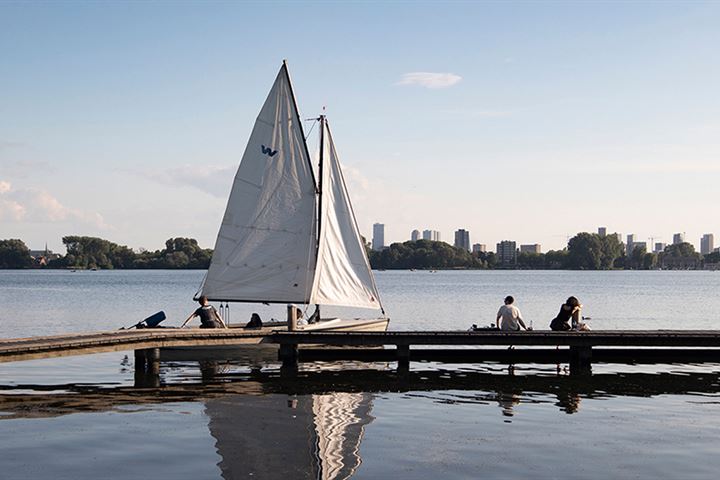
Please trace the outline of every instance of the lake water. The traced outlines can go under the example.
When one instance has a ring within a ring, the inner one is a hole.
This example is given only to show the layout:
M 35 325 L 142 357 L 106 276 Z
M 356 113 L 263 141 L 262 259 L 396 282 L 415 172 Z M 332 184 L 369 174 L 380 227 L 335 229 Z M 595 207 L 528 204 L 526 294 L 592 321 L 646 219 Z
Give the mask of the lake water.
M 717 442 L 720 432 L 720 364 L 617 365 L 595 364 L 591 376 L 570 376 L 565 365 L 525 364 L 510 366 L 492 362 L 473 364 L 413 363 L 409 372 L 397 372 L 393 363 L 320 362 L 301 364 L 297 377 L 283 376 L 272 350 L 258 349 L 204 356 L 179 352 L 163 352 L 158 385 L 150 384 L 134 373 L 132 351 L 0 364 L 0 477 L 17 479 L 142 478 L 426 478 L 711 478 L 720 466 Z M 375 272 L 381 296 L 393 330 L 466 329 L 472 324 L 490 324 L 505 295 L 514 295 L 525 317 L 537 329 L 546 328 L 567 295 L 579 297 L 592 329 L 714 329 L 720 319 L 720 272 L 553 272 L 525 271 L 397 272 Z M 166 325 L 179 325 L 195 307 L 191 299 L 203 276 L 200 271 L 0 271 L 0 337 L 17 337 L 114 328 L 132 324 L 161 309 L 167 313 Z M 246 322 L 255 310 L 265 319 L 284 316 L 284 306 L 232 305 L 231 322 Z

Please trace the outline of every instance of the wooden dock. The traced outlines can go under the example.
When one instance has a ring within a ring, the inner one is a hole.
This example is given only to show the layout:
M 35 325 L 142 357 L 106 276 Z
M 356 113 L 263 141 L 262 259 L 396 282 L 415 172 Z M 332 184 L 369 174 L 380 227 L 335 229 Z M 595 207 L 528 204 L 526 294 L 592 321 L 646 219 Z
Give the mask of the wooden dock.
M 279 345 L 279 359 L 288 365 L 297 363 L 306 351 L 323 352 L 317 349 L 307 350 L 301 347 L 324 347 L 332 351 L 334 347 L 354 347 L 350 348 L 335 348 L 335 352 L 341 351 L 339 358 L 365 359 L 384 358 L 393 357 L 403 364 L 422 357 L 415 354 L 423 351 L 422 359 L 434 353 L 435 357 L 463 355 L 467 357 L 474 352 L 501 352 L 496 348 L 485 347 L 529 346 L 533 347 L 562 346 L 561 353 L 577 366 L 589 366 L 593 359 L 593 348 L 601 346 L 603 355 L 617 347 L 627 353 L 629 347 L 643 347 L 643 352 L 654 352 L 656 361 L 661 361 L 664 354 L 676 361 L 685 354 L 695 358 L 701 349 L 705 359 L 720 360 L 720 335 L 720 331 L 670 330 L 563 332 L 540 331 L 524 332 L 483 331 L 471 332 L 461 331 L 313 332 L 291 332 L 268 328 L 249 330 L 240 328 L 222 329 L 208 329 L 146 328 L 148 329 L 112 331 L 0 340 L 0 362 L 128 350 L 136 350 L 136 361 L 148 365 L 159 358 L 157 349 L 173 347 L 206 347 L 269 344 Z M 502 358 L 522 357 L 521 352 L 541 353 L 531 349 L 520 349 L 498 356 Z M 453 349 L 419 350 L 421 346 L 447 346 Z M 544 353 L 555 359 L 559 356 L 545 349 Z M 379 350 L 377 346 L 391 346 L 395 349 Z
M 237 328 L 227 329 L 211 329 L 148 328 L 144 329 L 109 331 L 11 339 L 0 339 L 0 362 L 16 361 L 75 355 L 82 355 L 114 351 L 141 350 L 172 347 L 223 346 L 257 344 L 269 341 L 274 330 L 268 328 L 253 330 Z

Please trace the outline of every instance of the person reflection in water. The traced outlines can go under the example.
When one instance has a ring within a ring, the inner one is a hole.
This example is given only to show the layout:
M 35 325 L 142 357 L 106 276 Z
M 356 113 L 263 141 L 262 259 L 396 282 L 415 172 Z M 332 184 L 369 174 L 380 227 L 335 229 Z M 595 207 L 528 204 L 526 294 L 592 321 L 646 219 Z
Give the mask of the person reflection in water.
M 516 393 L 498 392 L 497 399 L 498 404 L 502 411 L 502 415 L 508 417 L 514 416 L 514 407 L 520 404 L 520 396 Z
M 579 409 L 581 401 L 580 395 L 576 393 L 570 392 L 561 392 L 556 395 L 558 400 L 555 405 L 559 407 L 561 411 L 563 411 L 568 414 L 576 413 Z
M 581 314 L 582 310 L 582 306 L 577 298 L 571 295 L 560 308 L 558 315 L 551 321 L 550 326 L 551 330 L 556 331 L 566 331 L 570 330 L 583 331 L 591 330 L 585 323 L 581 322 L 582 318 Z

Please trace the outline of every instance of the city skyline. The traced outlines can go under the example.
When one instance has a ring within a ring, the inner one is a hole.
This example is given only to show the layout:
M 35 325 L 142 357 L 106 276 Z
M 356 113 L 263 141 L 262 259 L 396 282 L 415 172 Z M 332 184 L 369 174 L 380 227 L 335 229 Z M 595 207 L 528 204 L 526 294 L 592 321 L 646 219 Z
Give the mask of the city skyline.
M 625 245 L 628 256 L 636 246 L 642 246 L 649 252 L 659 253 L 668 245 L 686 242 L 691 244 L 699 252 L 707 254 L 718 249 L 714 245 L 714 233 L 705 233 L 699 238 L 697 243 L 688 240 L 684 232 L 676 232 L 670 235 L 672 242 L 656 242 L 660 237 L 648 237 L 644 241 L 637 234 L 629 233 L 623 239 L 622 232 L 610 231 L 606 226 L 601 226 L 592 231 L 586 233 L 596 233 L 601 236 L 610 235 L 616 235 L 619 241 Z M 472 241 L 471 233 L 468 229 L 459 228 L 454 230 L 453 245 L 472 251 L 472 247 L 476 245 L 486 245 L 492 243 L 483 239 L 484 243 Z M 408 238 L 395 241 L 386 242 L 384 246 L 386 247 L 393 243 L 402 243 L 406 241 L 415 241 L 421 239 L 430 240 L 432 233 L 442 237 L 441 232 L 430 229 L 425 229 L 421 237 L 419 229 L 413 229 Z M 548 250 L 556 250 L 549 248 L 543 249 L 542 243 L 520 242 L 513 240 L 519 246 L 517 251 L 529 253 L 544 253 Z M 458 236 L 460 232 L 467 245 L 458 245 Z M 501 240 L 497 240 L 497 245 L 508 240 L 504 238 L 512 238 L 512 235 L 507 235 Z M 576 232 L 568 236 L 568 239 L 577 234 L 583 232 Z M 385 224 L 382 224 L 384 239 L 384 232 Z M 566 247 L 567 243 L 562 247 L 558 249 L 561 250 Z
M 563 248 L 568 237 L 604 222 L 616 232 L 635 233 L 639 241 L 672 243 L 672 234 L 681 230 L 696 248 L 703 233 L 720 232 L 720 221 L 713 213 L 718 196 L 719 163 L 720 60 L 715 51 L 720 41 L 720 4 L 714 2 L 610 3 L 389 3 L 385 4 L 241 3 L 135 3 L 5 2 L 0 5 L 0 50 L 2 54 L 0 137 L 0 238 L 22 238 L 31 248 L 61 251 L 63 235 L 95 235 L 132 248 L 158 248 L 170 237 L 188 236 L 212 249 L 224 213 L 230 187 L 258 111 L 284 58 L 288 61 L 303 118 L 313 118 L 326 109 L 361 233 L 370 239 L 374 220 L 385 222 L 385 243 L 404 241 L 420 221 L 448 240 L 459 226 L 473 233 L 473 241 L 493 245 L 511 235 L 520 244 L 541 244 L 546 251 Z M 316 31 L 333 40 L 313 49 L 298 40 Z M 276 35 L 266 35 L 269 17 Z

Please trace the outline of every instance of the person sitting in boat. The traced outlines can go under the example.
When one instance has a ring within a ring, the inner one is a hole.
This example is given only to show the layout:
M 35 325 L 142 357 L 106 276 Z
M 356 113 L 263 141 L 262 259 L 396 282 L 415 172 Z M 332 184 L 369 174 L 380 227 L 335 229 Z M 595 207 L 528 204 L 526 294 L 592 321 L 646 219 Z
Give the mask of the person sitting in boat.
M 193 312 L 185 321 L 180 328 L 184 328 L 186 324 L 196 316 L 200 317 L 201 324 L 199 328 L 228 328 L 216 309 L 213 306 L 209 305 L 208 298 L 203 295 L 198 300 L 200 307 Z
M 565 331 L 570 330 L 585 331 L 590 330 L 588 326 L 581 321 L 583 317 L 581 316 L 582 306 L 577 298 L 571 295 L 560 308 L 558 315 L 551 321 L 550 326 L 551 330 L 558 331 Z
M 499 329 L 505 331 L 517 331 L 521 330 L 521 327 L 526 330 L 530 330 L 523 321 L 520 311 L 514 304 L 514 297 L 508 295 L 504 300 L 504 305 L 501 306 L 497 314 L 496 323 Z

